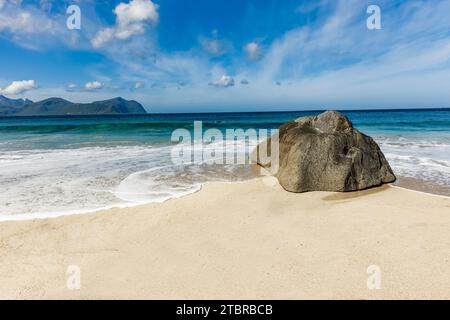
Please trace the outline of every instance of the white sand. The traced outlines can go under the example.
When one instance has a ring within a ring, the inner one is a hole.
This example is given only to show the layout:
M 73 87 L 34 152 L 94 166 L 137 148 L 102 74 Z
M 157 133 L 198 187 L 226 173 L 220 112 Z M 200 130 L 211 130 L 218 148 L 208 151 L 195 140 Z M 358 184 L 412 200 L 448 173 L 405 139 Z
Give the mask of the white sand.
M 98 213 L 60 217 L 53 219 L 0 223 L 0 298 L 83 298 L 244 299 L 292 299 L 331 298 L 360 299 L 399 298 L 450 298 L 450 199 L 387 186 L 364 192 L 341 194 L 321 192 L 294 194 L 286 192 L 268 178 L 243 183 L 223 184 L 209 184 L 196 194 L 162 203 L 124 209 L 114 209 Z M 81 269 L 81 289 L 69 290 L 66 285 L 68 265 L 78 265 Z M 367 267 L 375 264 L 381 269 L 381 290 L 367 289 Z

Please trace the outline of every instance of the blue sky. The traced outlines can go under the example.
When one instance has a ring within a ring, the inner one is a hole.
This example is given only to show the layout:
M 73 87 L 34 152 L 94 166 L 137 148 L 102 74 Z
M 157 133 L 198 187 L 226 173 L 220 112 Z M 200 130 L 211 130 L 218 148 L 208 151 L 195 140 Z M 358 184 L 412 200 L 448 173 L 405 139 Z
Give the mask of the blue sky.
M 369 1 L 361 0 L 286 0 L 282 1 L 268 0 L 143 0 L 101 1 L 0 0 L 0 93 L 12 98 L 28 98 L 36 100 L 57 96 L 80 103 L 119 96 L 139 101 L 151 112 L 165 112 L 296 110 L 329 108 L 346 109 L 428 107 L 450 107 L 450 0 Z M 66 26 L 67 8 L 75 3 L 81 9 L 81 30 L 69 30 Z M 366 25 L 368 5 L 378 5 L 381 10 L 381 30 L 369 30 Z

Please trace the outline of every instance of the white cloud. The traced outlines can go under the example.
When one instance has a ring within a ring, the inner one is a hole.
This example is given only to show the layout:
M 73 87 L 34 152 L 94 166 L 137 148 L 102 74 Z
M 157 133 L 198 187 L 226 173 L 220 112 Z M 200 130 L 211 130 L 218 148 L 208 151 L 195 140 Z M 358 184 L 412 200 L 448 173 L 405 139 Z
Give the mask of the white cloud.
M 137 89 L 135 90 L 140 89 L 144 87 L 144 84 L 141 82 L 136 82 L 134 88 Z
M 99 31 L 96 35 L 91 41 L 91 43 L 94 48 L 98 48 L 102 46 L 104 44 L 109 41 L 113 38 L 115 33 L 115 29 L 113 28 L 106 28 L 104 29 Z
M 221 78 L 214 82 L 209 84 L 218 87 L 222 87 L 226 88 L 229 87 L 234 86 L 235 82 L 233 78 L 231 76 L 223 75 Z
M 201 41 L 201 42 L 203 49 L 210 54 L 216 56 L 220 56 L 227 53 L 228 49 L 227 47 L 228 47 L 226 43 L 220 40 L 214 39 L 205 39 Z
M 30 90 L 38 88 L 38 86 L 35 80 L 23 80 L 21 81 L 14 81 L 9 85 L 3 89 L 0 89 L 0 93 L 2 94 L 9 95 L 18 95 Z
M 21 8 L 20 1 L 10 1 L 0 0 L 0 22 L 0 31 L 7 31 L 18 34 L 49 33 L 54 33 L 55 28 L 54 21 L 40 11 L 30 7 L 30 8 L 26 10 Z
M 69 92 L 74 92 L 78 90 L 79 90 L 79 88 L 77 84 L 71 83 L 67 85 L 66 91 Z
M 211 32 L 212 36 L 211 38 L 203 38 L 200 42 L 204 50 L 208 53 L 214 56 L 219 56 L 223 55 L 227 53 L 231 50 L 232 46 L 230 42 L 225 40 L 222 40 L 218 39 L 218 30 L 214 30 Z
M 247 54 L 247 57 L 251 60 L 257 60 L 261 58 L 262 56 L 262 51 L 259 45 L 255 42 L 251 42 L 247 44 L 244 49 Z
M 85 89 L 90 90 L 97 90 L 102 88 L 103 87 L 103 83 L 102 83 L 98 81 L 94 81 L 92 82 L 87 82 L 85 85 Z
M 157 11 L 159 5 L 155 5 L 151 0 L 132 0 L 129 4 L 121 3 L 116 7 L 114 11 L 117 17 L 117 22 L 118 28 L 116 36 L 121 39 L 125 39 L 135 34 L 144 33 L 144 23 L 148 21 L 154 24 L 158 23 L 159 15 Z
M 38 50 L 50 47 L 59 46 L 62 44 L 69 46 L 79 45 L 78 38 L 78 34 L 69 31 L 65 26 L 67 17 L 65 12 L 53 11 L 44 3 L 51 3 L 50 0 L 45 1 L 41 1 L 41 5 L 37 2 L 24 1 L 20 0 L 0 0 L 0 6 L 2 6 L 0 10 L 0 36 L 14 43 L 19 46 L 31 50 Z
M 114 38 L 122 40 L 125 40 L 135 35 L 143 34 L 145 31 L 146 24 L 149 23 L 156 25 L 159 20 L 158 5 L 153 3 L 151 0 L 133 0 L 128 3 L 121 3 L 115 7 L 114 12 L 116 16 L 116 23 L 114 27 L 100 30 L 91 41 L 92 46 L 96 48 L 100 47 L 107 42 Z

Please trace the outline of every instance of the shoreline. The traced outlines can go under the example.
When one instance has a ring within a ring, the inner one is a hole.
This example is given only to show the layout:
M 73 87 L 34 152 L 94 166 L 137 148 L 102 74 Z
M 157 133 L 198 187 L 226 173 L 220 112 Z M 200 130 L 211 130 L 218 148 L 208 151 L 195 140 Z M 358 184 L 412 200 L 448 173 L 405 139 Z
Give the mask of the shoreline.
M 114 209 L 125 209 L 159 203 L 164 203 L 172 200 L 190 196 L 191 195 L 201 191 L 203 187 L 209 184 L 214 184 L 221 183 L 226 184 L 243 183 L 254 180 L 260 179 L 264 179 L 264 176 L 255 176 L 255 177 L 247 180 L 237 181 L 210 181 L 200 184 L 199 188 L 189 193 L 167 199 L 161 202 L 151 201 L 133 204 L 117 204 L 99 208 L 86 210 L 82 209 L 63 212 L 54 211 L 48 212 L 42 212 L 8 215 L 0 215 L 0 223 L 12 221 L 26 221 L 51 219 L 68 216 L 77 215 L 93 214 Z M 389 184 L 384 184 L 394 187 L 404 189 L 404 190 L 417 192 L 428 195 L 446 198 L 450 198 L 450 189 L 436 184 L 432 184 L 419 179 L 406 177 L 398 177 L 396 182 Z M 373 189 L 379 188 L 383 186 L 373 187 L 362 191 L 369 191 Z M 351 193 L 353 192 L 347 192 L 347 194 Z M 342 194 L 346 194 L 344 191 Z
M 422 180 L 417 178 L 405 177 L 399 176 L 396 182 L 393 183 L 393 186 L 400 187 L 410 190 L 438 196 L 450 197 L 450 187 Z
M 450 270 L 448 232 L 450 224 L 450 199 L 387 185 L 362 191 L 347 193 L 320 192 L 297 194 L 285 192 L 273 177 L 235 183 L 223 182 L 205 184 L 200 191 L 178 199 L 121 209 L 116 208 L 91 214 L 70 215 L 49 219 L 0 222 L 0 288 L 0 298 L 9 299 L 270 299 L 404 299 L 450 298 Z M 367 285 L 367 267 L 378 265 L 382 271 L 382 290 L 368 290 Z M 72 265 L 80 266 L 81 286 L 78 291 L 66 288 L 67 268 Z M 436 272 L 429 274 L 430 265 Z

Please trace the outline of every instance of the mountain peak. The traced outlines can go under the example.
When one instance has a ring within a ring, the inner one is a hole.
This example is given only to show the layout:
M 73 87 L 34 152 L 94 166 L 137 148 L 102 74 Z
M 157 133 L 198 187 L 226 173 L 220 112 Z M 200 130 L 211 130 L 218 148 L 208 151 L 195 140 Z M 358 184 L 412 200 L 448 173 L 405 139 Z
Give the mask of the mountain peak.
M 23 107 L 29 105 L 33 103 L 31 100 L 27 99 L 11 99 L 5 96 L 0 94 L 0 112 L 1 114 L 4 109 L 15 109 Z

